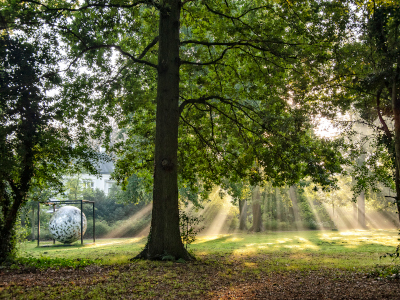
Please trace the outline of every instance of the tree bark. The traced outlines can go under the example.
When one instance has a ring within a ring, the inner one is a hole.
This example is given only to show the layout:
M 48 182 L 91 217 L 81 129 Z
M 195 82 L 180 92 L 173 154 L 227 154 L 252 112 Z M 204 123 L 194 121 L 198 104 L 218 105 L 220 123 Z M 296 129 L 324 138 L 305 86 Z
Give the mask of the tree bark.
M 180 63 L 179 54 L 180 0 L 164 0 L 160 11 L 159 34 L 157 98 L 156 129 L 153 198 L 152 219 L 148 242 L 145 248 L 136 258 L 157 260 L 167 256 L 172 256 L 176 259 L 182 258 L 186 260 L 194 259 L 188 253 L 184 247 L 180 236 L 178 198 L 178 185 L 177 181 L 178 171 L 177 153 L 178 149 L 179 100 L 179 71 Z
M 394 130 L 395 152 L 395 175 L 396 197 L 396 201 L 399 219 L 400 221 L 400 203 L 399 199 L 400 195 L 400 178 L 399 174 L 400 166 L 400 98 L 397 97 L 398 93 L 397 92 L 397 81 L 399 80 L 400 72 L 400 57 L 397 61 L 397 66 L 395 70 L 395 73 L 393 77 L 392 92 L 392 105 L 394 121 Z
M 31 233 L 32 235 L 31 240 L 34 241 L 35 239 L 35 207 L 36 206 L 32 205 L 32 209 L 31 222 Z
M 261 206 L 259 202 L 257 202 L 252 204 L 253 220 L 253 224 L 250 230 L 250 231 L 257 232 L 261 232 L 262 230 L 262 221 Z
M 0 201 L 2 208 L 0 220 L 0 263 L 9 258 L 14 258 L 16 242 L 15 237 L 15 226 L 17 219 L 19 210 L 25 205 L 33 174 L 34 141 L 31 139 L 35 133 L 33 130 L 35 126 L 29 123 L 25 123 L 25 130 L 30 138 L 26 139 L 23 142 L 22 146 L 25 151 L 25 156 L 21 158 L 23 161 L 24 165 L 20 173 L 20 181 L 17 185 L 11 180 L 9 180 L 10 189 L 12 190 L 11 195 L 7 195 L 4 189 L 4 184 L 0 190 Z M 29 105 L 26 110 L 29 114 L 31 111 Z
M 353 224 L 354 228 L 358 228 L 357 217 L 357 213 L 358 209 L 357 207 L 357 203 L 353 202 L 352 201 L 353 213 L 353 222 L 352 222 L 354 225 Z
M 11 227 L 11 230 L 5 230 L 1 232 L 0 237 L 0 263 L 6 261 L 12 254 L 15 249 L 16 243 L 14 239 L 13 241 L 13 232 Z
M 395 199 L 397 208 L 397 214 L 400 222 L 400 203 L 399 199 L 400 191 L 400 170 L 397 164 L 397 160 L 396 158 L 395 176 L 396 195 Z
M 247 230 L 246 220 L 247 218 L 247 201 L 245 200 L 239 200 L 239 213 L 240 211 L 239 219 L 240 223 L 239 224 L 239 230 Z
M 0 229 L 0 263 L 3 262 L 9 258 L 13 258 L 15 252 L 16 242 L 14 232 L 15 234 L 15 226 L 18 214 L 18 209 L 22 206 L 22 202 L 23 198 L 19 196 L 20 197 L 16 197 L 16 198 L 11 206 L 4 217 L 4 222 L 1 224 L 3 225 Z
M 253 190 L 252 201 L 252 205 L 253 221 L 252 228 L 251 226 L 250 231 L 257 232 L 261 232 L 263 228 L 262 223 L 262 216 L 260 198 L 261 198 L 259 188 L 257 185 Z
M 357 203 L 358 207 L 358 222 L 361 227 L 364 228 L 366 227 L 365 216 L 365 194 L 363 190 L 360 195 L 359 194 Z
M 289 189 L 289 195 L 292 203 L 294 218 L 296 223 L 299 224 L 300 224 L 301 219 L 300 216 L 300 211 L 298 205 L 297 197 L 296 192 L 296 187 L 295 185 L 291 185 Z

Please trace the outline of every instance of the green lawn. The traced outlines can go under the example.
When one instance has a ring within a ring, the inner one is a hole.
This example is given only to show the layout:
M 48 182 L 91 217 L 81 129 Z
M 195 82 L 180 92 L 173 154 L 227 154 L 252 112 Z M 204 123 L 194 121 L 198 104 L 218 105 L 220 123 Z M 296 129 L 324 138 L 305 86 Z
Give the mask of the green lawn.
M 200 236 L 195 243 L 189 246 L 189 250 L 197 257 L 195 262 L 181 263 L 170 261 L 139 261 L 129 262 L 144 246 L 146 239 L 99 239 L 93 245 L 89 239 L 83 247 L 78 243 L 74 246 L 36 247 L 36 243 L 30 242 L 23 245 L 20 252 L 20 263 L 0 268 L 0 299 L 227 299 L 240 298 L 244 299 L 265 298 L 275 299 L 275 295 L 280 295 L 280 299 L 320 298 L 322 291 L 326 298 L 340 297 L 343 293 L 350 298 L 374 298 L 381 296 L 386 299 L 395 299 L 400 291 L 398 280 L 382 280 L 400 272 L 397 262 L 390 258 L 379 259 L 382 254 L 394 252 L 398 242 L 397 231 L 370 230 L 341 232 L 333 231 L 271 232 L 252 234 L 247 233 L 212 236 Z
M 320 267 L 329 267 L 349 269 L 371 267 L 377 264 L 390 263 L 390 259 L 380 260 L 380 256 L 388 252 L 393 253 L 398 243 L 398 232 L 394 230 L 354 230 L 350 231 L 309 231 L 287 232 L 266 232 L 255 234 L 249 234 L 245 233 L 213 236 L 199 236 L 195 242 L 188 248 L 197 258 L 216 258 L 221 257 L 234 259 L 241 257 L 266 256 L 267 265 L 271 270 L 282 269 L 312 269 Z M 92 262 L 104 265 L 127 262 L 138 253 L 145 245 L 146 238 L 127 238 L 125 239 L 98 239 L 94 245 L 91 240 L 84 240 L 85 245 L 81 247 L 80 242 L 72 246 L 64 246 L 58 243 L 56 247 L 36 247 L 36 242 L 29 242 L 21 246 L 20 256 L 47 259 L 62 259 Z

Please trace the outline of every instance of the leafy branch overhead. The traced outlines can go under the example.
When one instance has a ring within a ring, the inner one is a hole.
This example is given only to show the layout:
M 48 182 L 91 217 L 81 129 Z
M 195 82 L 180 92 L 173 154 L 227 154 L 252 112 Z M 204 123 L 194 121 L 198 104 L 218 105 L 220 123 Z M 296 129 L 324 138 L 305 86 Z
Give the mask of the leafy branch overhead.
M 92 1 L 73 3 L 61 0 L 16 2 L 7 0 L 7 10 L 17 22 L 8 22 L 12 28 L 32 28 L 27 18 L 49 28 L 65 47 L 67 68 L 59 105 L 74 122 L 76 134 L 83 143 L 89 136 L 102 139 L 108 148 L 114 150 L 118 158 L 117 169 L 114 175 L 118 181 L 127 183 L 131 175 L 140 172 L 153 181 L 153 207 L 151 231 L 148 244 L 139 257 L 157 259 L 166 252 L 178 258 L 192 259 L 183 247 L 179 232 L 178 185 L 207 190 L 226 179 L 235 182 L 247 177 L 253 185 L 265 179 L 276 185 L 291 184 L 306 176 L 326 187 L 335 185 L 333 175 L 341 171 L 343 159 L 337 149 L 337 143 L 318 139 L 312 133 L 313 108 L 298 105 L 308 86 L 315 87 L 326 75 L 318 71 L 330 57 L 334 46 L 340 42 L 346 28 L 347 4 L 339 2 L 290 1 L 180 1 L 176 0 L 154 1 Z M 111 120 L 117 122 L 123 131 L 123 139 L 113 145 L 109 136 Z

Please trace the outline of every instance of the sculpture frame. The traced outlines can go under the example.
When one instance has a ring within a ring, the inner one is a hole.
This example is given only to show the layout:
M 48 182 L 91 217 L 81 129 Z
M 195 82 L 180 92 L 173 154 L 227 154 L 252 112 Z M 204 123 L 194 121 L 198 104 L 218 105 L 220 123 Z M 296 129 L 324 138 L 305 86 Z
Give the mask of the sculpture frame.
M 53 212 L 55 212 L 55 205 L 58 204 L 80 204 L 81 218 L 81 245 L 83 245 L 83 203 L 87 203 L 92 204 L 92 208 L 93 230 L 93 243 L 95 243 L 95 203 L 94 201 L 84 200 L 52 200 L 50 201 L 45 202 L 42 204 L 49 205 L 53 205 Z M 39 202 L 38 201 L 37 218 L 37 247 L 40 247 L 40 207 L 41 203 Z M 55 239 L 53 239 L 53 245 L 55 245 Z

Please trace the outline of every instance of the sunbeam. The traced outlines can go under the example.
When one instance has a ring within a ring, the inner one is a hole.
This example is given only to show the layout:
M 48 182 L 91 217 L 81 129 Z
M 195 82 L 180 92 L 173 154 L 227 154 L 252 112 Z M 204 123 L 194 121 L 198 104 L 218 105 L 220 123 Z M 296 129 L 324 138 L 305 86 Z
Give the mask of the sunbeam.
M 121 237 L 129 231 L 133 224 L 133 223 L 138 221 L 144 218 L 150 214 L 152 209 L 152 203 L 149 203 L 138 212 L 133 215 L 122 224 L 123 225 L 105 235 L 104 238 L 114 238 Z M 146 228 L 142 230 L 137 234 L 134 236 L 137 237 L 142 236 L 143 233 L 144 235 L 148 226 L 146 226 Z

